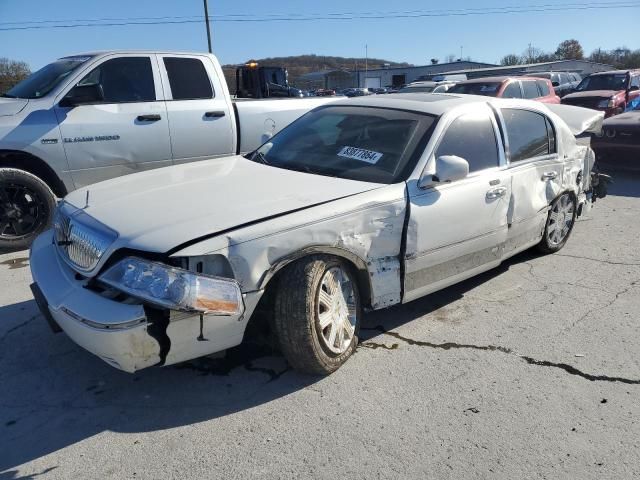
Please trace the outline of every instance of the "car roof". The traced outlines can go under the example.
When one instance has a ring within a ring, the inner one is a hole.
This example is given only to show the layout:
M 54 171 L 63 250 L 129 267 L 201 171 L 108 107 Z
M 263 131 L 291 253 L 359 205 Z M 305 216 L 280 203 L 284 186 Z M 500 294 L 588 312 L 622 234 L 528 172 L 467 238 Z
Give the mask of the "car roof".
M 636 73 L 640 73 L 640 69 L 629 69 L 627 70 L 614 70 L 599 72 L 592 73 L 590 76 L 608 75 L 613 74 L 619 74 Z
M 491 104 L 497 107 L 512 106 L 517 106 L 545 111 L 541 103 L 530 100 L 500 99 L 491 97 L 475 95 L 460 95 L 445 93 L 396 93 L 398 94 L 352 98 L 330 103 L 323 109 L 333 106 L 354 106 L 388 108 L 421 112 L 432 115 L 439 116 L 459 107 L 476 104 Z
M 484 77 L 471 79 L 464 81 L 458 82 L 458 84 L 484 83 L 499 83 L 504 82 L 510 80 L 529 80 L 534 77 L 516 76 L 493 76 L 491 77 Z

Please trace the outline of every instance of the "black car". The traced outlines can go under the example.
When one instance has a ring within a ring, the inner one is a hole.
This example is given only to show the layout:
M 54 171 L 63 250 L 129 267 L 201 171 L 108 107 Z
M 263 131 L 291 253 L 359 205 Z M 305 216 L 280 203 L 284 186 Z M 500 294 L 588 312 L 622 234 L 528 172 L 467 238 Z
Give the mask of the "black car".
M 603 133 L 592 140 L 592 147 L 596 154 L 596 160 L 601 167 L 640 171 L 640 101 L 636 101 L 631 110 L 607 119 L 603 122 Z
M 560 97 L 562 97 L 573 92 L 582 79 L 579 74 L 572 72 L 536 72 L 527 74 L 526 76 L 549 79 L 552 83 L 555 93 Z

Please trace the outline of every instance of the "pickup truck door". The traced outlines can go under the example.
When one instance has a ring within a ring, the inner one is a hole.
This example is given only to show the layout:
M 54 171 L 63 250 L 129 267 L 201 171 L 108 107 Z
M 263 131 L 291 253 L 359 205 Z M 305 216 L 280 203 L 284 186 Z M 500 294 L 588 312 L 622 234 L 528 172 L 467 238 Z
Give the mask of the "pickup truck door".
M 508 255 L 539 242 L 547 217 L 548 207 L 562 190 L 564 170 L 564 162 L 557 150 L 555 130 L 551 121 L 540 112 L 518 108 L 503 108 L 498 112 L 504 128 L 508 153 L 507 158 L 512 180 L 513 197 L 508 220 L 510 225 L 508 242 L 504 254 Z
M 219 78 L 216 70 L 210 58 L 205 56 L 189 55 L 163 55 L 158 56 L 165 93 L 167 110 L 171 134 L 171 146 L 174 163 L 179 163 L 235 154 L 235 144 L 234 115 L 226 88 L 222 87 L 223 78 Z
M 172 164 L 168 122 L 155 55 L 124 55 L 106 58 L 61 96 L 60 101 L 75 85 L 97 85 L 103 94 L 103 100 L 90 104 L 84 104 L 71 107 L 63 107 L 57 102 L 55 108 L 72 177 L 76 188 L 111 178 L 143 170 Z
M 470 172 L 466 178 L 448 183 L 436 183 L 421 189 L 415 181 L 408 183 L 410 214 L 407 229 L 405 264 L 404 293 L 403 301 L 407 302 L 491 268 L 500 263 L 503 244 L 506 240 L 508 231 L 507 216 L 511 193 L 511 180 L 505 164 L 504 153 L 495 117 L 486 105 L 480 110 L 464 114 L 452 120 L 444 131 L 429 161 L 428 166 L 439 156 L 454 155 L 464 158 L 469 162 Z

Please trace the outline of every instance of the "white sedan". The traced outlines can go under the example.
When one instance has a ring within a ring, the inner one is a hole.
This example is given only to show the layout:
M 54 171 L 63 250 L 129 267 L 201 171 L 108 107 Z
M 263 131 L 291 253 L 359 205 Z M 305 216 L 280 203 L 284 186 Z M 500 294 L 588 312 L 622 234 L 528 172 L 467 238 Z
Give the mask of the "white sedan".
M 346 100 L 312 110 L 248 156 L 232 156 L 145 172 L 104 182 L 73 192 L 58 206 L 54 228 L 40 236 L 30 250 L 34 297 L 53 328 L 64 330 L 74 341 L 115 367 L 130 372 L 156 365 L 168 365 L 227 349 L 241 343 L 249 322 L 265 321 L 290 364 L 300 371 L 318 374 L 333 373 L 355 350 L 363 312 L 405 303 L 495 267 L 511 256 L 532 246 L 547 254 L 560 250 L 568 240 L 576 219 L 595 201 L 589 133 L 601 130 L 602 113 L 558 105 L 552 110 L 539 103 L 442 94 L 401 94 Z M 270 316 L 254 315 L 257 310 L 269 312 Z

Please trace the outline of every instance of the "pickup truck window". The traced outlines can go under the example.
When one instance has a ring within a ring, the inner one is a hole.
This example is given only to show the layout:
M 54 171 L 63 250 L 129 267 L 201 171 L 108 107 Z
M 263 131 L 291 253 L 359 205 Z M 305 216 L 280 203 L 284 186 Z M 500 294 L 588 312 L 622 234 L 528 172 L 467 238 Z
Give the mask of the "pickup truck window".
M 529 159 L 536 157 L 555 153 L 555 135 L 550 123 L 543 115 L 531 111 L 515 109 L 502 109 L 510 153 L 510 162 L 516 162 Z
M 414 168 L 435 119 L 430 115 L 393 109 L 363 107 L 331 106 L 312 111 L 287 127 L 247 158 L 280 168 L 323 175 L 370 182 L 391 184 L 406 180 Z
M 80 81 L 77 85 L 85 85 L 96 84 L 101 86 L 105 103 L 146 102 L 156 101 L 155 87 L 150 57 L 122 57 L 105 61 L 93 70 Z
M 499 166 L 499 156 L 497 142 L 493 125 L 488 115 L 484 114 L 465 114 L 454 120 L 445 133 L 436 151 L 436 157 L 448 155 L 454 155 L 465 159 L 469 164 L 469 171 L 472 172 Z
M 195 58 L 173 57 L 164 57 L 164 63 L 168 76 L 173 100 L 209 99 L 214 97 L 214 93 L 206 70 L 201 60 Z
M 65 57 L 49 64 L 31 75 L 8 91 L 4 96 L 14 98 L 37 99 L 46 95 L 57 86 L 74 71 L 91 58 L 90 56 L 78 56 L 76 57 Z
M 606 74 L 601 75 L 593 75 L 582 80 L 576 88 L 577 91 L 608 90 L 623 90 L 626 88 L 627 76 L 626 74 Z

